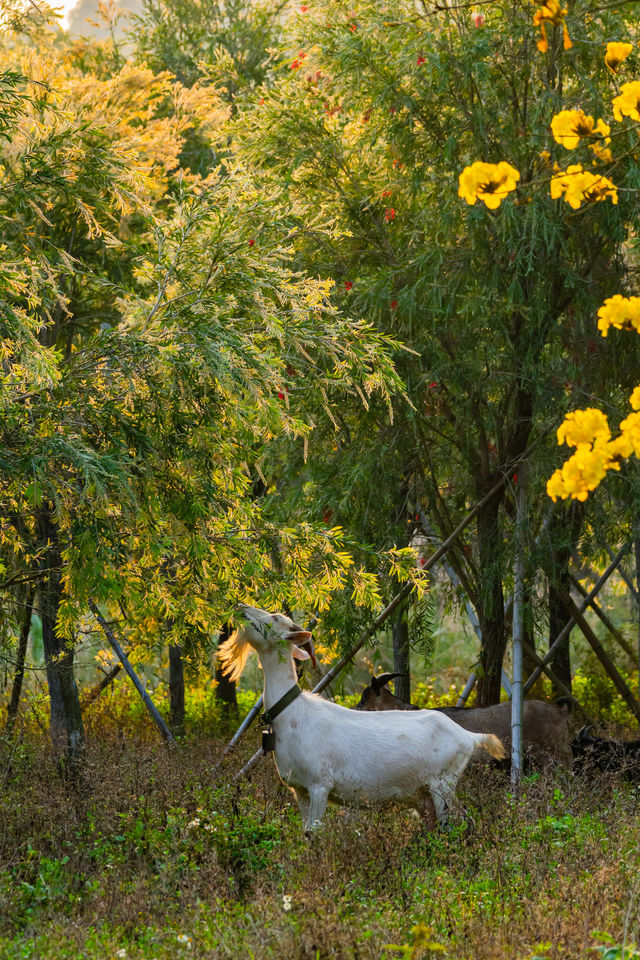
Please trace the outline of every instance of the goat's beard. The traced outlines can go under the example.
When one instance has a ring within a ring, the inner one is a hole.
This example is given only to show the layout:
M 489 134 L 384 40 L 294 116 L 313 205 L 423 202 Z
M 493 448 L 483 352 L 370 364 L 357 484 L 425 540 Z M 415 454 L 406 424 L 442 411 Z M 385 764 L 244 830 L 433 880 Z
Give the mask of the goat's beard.
M 218 648 L 217 657 L 222 666 L 223 673 L 233 682 L 238 681 L 245 667 L 251 649 L 248 638 L 242 626 L 240 627 Z

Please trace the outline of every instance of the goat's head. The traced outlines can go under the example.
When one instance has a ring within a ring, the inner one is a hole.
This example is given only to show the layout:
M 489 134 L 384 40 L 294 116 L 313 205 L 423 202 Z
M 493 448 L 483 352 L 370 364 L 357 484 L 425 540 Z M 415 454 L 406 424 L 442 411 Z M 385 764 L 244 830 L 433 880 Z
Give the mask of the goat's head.
M 387 689 L 387 685 L 391 680 L 406 675 L 401 673 L 384 673 L 377 677 L 372 676 L 370 685 L 363 690 L 360 701 L 354 709 L 370 711 L 403 710 L 416 709 L 411 705 L 406 703 L 394 695 Z
M 311 633 L 298 625 L 290 618 L 282 613 L 273 613 L 241 603 L 238 608 L 244 624 L 219 648 L 218 657 L 223 666 L 224 672 L 233 680 L 237 680 L 242 673 L 251 647 L 260 655 L 276 649 L 289 652 L 298 660 L 310 659 L 316 667 L 315 650 Z

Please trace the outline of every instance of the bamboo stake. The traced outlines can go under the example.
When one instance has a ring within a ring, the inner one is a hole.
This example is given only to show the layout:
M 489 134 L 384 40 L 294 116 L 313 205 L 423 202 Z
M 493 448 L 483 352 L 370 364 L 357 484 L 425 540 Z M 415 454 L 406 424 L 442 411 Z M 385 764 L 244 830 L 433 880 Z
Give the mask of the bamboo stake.
M 115 636 L 93 600 L 89 600 L 89 607 L 99 623 L 109 643 L 118 657 L 137 690 L 165 741 L 171 744 L 175 744 L 174 738 L 151 699 Z
M 523 472 L 521 468 L 516 495 L 516 553 L 514 569 L 513 615 L 512 626 L 512 650 L 513 670 L 511 708 L 511 735 L 512 743 L 511 766 L 511 782 L 515 792 L 518 788 L 521 780 L 523 761 L 523 745 L 522 741 L 523 725 L 523 677 L 524 593 L 524 549 L 526 501 Z
M 389 603 L 368 628 L 364 630 L 354 645 L 349 648 L 312 690 L 313 693 L 319 693 L 332 681 L 351 660 L 373 633 L 374 634 L 410 593 L 414 585 L 410 580 Z M 480 510 L 498 493 L 516 469 L 520 461 L 517 461 L 512 467 L 472 509 L 463 519 L 452 533 L 426 562 L 422 569 L 427 572 L 437 563 Z M 223 757 L 236 744 L 259 711 L 260 698 L 223 752 Z M 236 776 L 236 780 L 246 771 L 251 768 L 264 753 L 261 747 Z
M 628 544 L 621 549 L 601 576 L 577 610 L 581 614 L 585 611 L 590 602 L 600 591 L 613 572 L 619 565 L 628 548 Z M 542 664 L 547 665 L 552 659 L 557 649 L 576 623 L 572 616 L 560 632 L 543 659 Z M 538 664 L 524 685 L 522 694 L 526 695 L 542 672 L 542 666 Z
M 640 702 L 634 696 L 596 635 L 574 602 L 569 593 L 562 585 L 557 585 L 558 592 L 567 610 L 571 615 L 590 645 L 603 666 L 611 678 L 616 688 L 627 704 L 636 719 L 640 721 Z

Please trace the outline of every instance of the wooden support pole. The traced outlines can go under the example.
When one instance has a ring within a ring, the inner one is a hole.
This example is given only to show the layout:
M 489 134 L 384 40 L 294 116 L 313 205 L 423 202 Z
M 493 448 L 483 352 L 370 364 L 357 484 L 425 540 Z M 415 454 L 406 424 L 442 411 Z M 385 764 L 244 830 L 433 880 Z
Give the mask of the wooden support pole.
M 136 673 L 118 641 L 93 600 L 89 600 L 89 607 L 99 623 L 108 641 L 133 683 L 165 741 L 170 744 L 174 744 L 175 740 Z
M 541 663 L 535 669 L 524 685 L 523 692 L 525 696 L 531 688 L 542 672 L 542 664 L 546 665 L 552 660 L 555 653 L 564 639 L 577 622 L 571 617 L 549 649 Z M 629 547 L 628 543 L 618 553 L 582 602 L 578 611 L 581 615 L 585 611 L 590 602 L 600 591 L 613 572 L 619 565 Z
M 634 696 L 596 635 L 574 602 L 569 593 L 561 584 L 557 588 L 560 597 L 567 610 L 571 615 L 590 645 L 619 692 L 636 719 L 640 721 L 640 703 Z
M 620 630 L 615 626 L 607 615 L 594 598 L 589 601 L 589 605 L 599 618 L 609 632 L 614 638 L 627 655 L 633 661 L 635 656 L 635 652 Z M 587 597 L 587 591 L 576 577 L 570 573 L 569 576 L 572 586 L 580 593 L 582 597 Z
M 623 579 L 636 603 L 640 605 L 640 594 L 636 588 L 631 577 L 621 565 L 618 571 L 622 579 Z M 605 548 L 610 558 L 613 559 L 614 555 L 613 551 L 608 544 L 605 544 Z M 640 583 L 637 588 L 640 589 Z
M 413 583 L 409 580 L 371 624 L 364 630 L 356 642 L 339 659 L 313 689 L 312 693 L 318 693 L 328 686 L 351 660 L 364 644 L 380 627 L 406 598 L 413 588 Z M 425 563 L 422 571 L 429 571 L 440 560 L 479 511 L 493 499 L 516 470 L 520 461 L 517 461 L 512 467 L 476 505 L 469 511 L 451 534 Z M 237 742 L 253 720 L 259 714 L 262 704 L 262 696 L 256 703 L 224 751 L 222 756 L 226 755 Z M 249 762 L 249 766 L 264 754 L 261 748 Z

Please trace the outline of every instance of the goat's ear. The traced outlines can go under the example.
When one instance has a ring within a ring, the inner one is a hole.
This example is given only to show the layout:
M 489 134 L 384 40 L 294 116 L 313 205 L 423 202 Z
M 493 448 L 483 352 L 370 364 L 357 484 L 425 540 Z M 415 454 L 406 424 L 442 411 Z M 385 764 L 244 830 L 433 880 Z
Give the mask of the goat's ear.
M 586 725 L 581 728 L 577 735 L 577 740 L 584 740 L 590 738 L 595 725 Z

